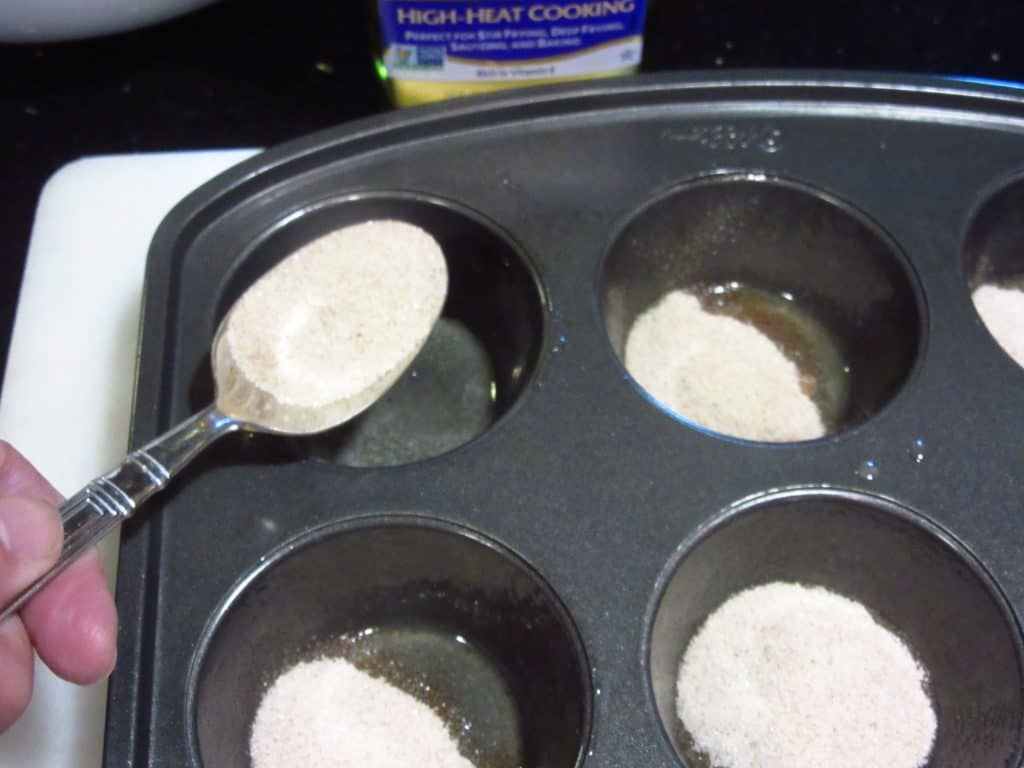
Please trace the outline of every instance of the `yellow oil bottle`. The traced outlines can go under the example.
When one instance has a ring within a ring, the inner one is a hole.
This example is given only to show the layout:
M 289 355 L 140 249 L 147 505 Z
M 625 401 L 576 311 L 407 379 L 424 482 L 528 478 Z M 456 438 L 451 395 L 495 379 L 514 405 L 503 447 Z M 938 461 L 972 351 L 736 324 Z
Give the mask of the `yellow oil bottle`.
M 410 106 L 444 99 L 516 87 L 628 74 L 637 71 L 641 62 L 647 0 L 393 0 L 372 0 L 379 41 L 377 71 L 398 106 Z

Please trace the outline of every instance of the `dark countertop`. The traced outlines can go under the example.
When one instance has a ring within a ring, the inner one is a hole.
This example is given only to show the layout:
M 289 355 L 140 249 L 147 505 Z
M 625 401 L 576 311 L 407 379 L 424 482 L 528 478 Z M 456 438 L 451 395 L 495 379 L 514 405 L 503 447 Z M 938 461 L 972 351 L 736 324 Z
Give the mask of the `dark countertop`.
M 0 361 L 6 360 L 13 314 L 36 201 L 46 179 L 61 166 L 81 156 L 97 154 L 267 145 L 389 108 L 372 68 L 366 5 L 352 0 L 283 2 L 271 0 L 226 0 L 182 18 L 140 31 L 88 41 L 43 45 L 0 45 L 0 156 L 8 183 L 0 213 Z M 825 3 L 786 3 L 772 0 L 658 0 L 649 17 L 645 70 L 739 67 L 834 68 L 928 73 L 1024 80 L 1024 54 L 1018 42 L 1024 23 L 1024 4 L 1010 0 L 967 3 L 944 0 L 895 3 L 890 0 L 835 0 Z

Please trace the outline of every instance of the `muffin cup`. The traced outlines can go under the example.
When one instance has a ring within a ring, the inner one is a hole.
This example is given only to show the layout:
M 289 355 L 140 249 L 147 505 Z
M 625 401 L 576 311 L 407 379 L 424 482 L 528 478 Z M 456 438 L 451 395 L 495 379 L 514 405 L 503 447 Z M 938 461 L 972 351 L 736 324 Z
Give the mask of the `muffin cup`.
M 192 659 L 187 686 L 187 730 L 192 764 L 206 768 L 249 766 L 249 738 L 261 696 L 273 680 L 296 663 L 340 651 L 339 642 L 375 633 L 402 632 L 381 665 L 395 672 L 393 682 L 417 696 L 417 681 L 441 694 L 433 703 L 461 737 L 462 750 L 489 768 L 575 768 L 582 760 L 590 728 L 591 688 L 587 658 L 573 621 L 553 591 L 529 565 L 501 546 L 465 528 L 421 516 L 387 515 L 323 525 L 283 544 L 264 558 L 230 590 L 209 620 Z
M 891 500 L 838 490 L 797 489 L 746 500 L 697 532 L 677 552 L 659 583 L 648 625 L 644 653 L 650 695 L 665 738 L 687 768 L 709 768 L 676 714 L 676 681 L 684 651 L 707 617 L 732 595 L 754 586 L 779 581 L 820 586 L 863 604 L 878 622 L 900 636 L 928 673 L 928 691 L 939 722 L 928 768 L 962 768 L 966 766 L 1016 766 L 1020 760 L 1024 703 L 1020 628 L 1001 591 L 974 557 L 947 532 Z

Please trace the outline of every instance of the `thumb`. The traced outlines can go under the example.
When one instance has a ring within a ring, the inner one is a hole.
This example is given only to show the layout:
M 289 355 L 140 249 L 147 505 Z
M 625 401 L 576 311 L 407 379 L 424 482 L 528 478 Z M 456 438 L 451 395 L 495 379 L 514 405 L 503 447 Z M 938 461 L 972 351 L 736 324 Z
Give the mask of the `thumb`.
M 36 499 L 20 497 L 0 497 L 0 607 L 7 604 L 56 562 L 63 544 L 63 529 L 61 521 L 54 507 Z

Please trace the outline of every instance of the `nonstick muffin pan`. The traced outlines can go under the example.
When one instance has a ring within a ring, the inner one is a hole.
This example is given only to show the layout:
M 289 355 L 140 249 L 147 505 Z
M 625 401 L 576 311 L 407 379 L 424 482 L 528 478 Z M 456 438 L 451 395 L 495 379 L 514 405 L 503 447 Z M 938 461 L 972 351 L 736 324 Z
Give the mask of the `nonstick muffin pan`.
M 208 352 L 212 333 L 233 300 L 262 272 L 305 242 L 345 224 L 385 217 L 413 222 L 434 234 L 445 250 L 452 282 L 443 318 L 414 366 L 381 402 L 350 426 L 306 440 L 230 435 L 126 526 L 121 548 L 119 660 L 109 687 L 105 765 L 247 767 L 248 729 L 263 686 L 292 662 L 340 647 L 368 629 L 388 635 L 403 678 L 442 686 L 435 703 L 455 723 L 471 723 L 464 744 L 483 768 L 703 767 L 674 715 L 673 682 L 685 644 L 709 612 L 738 589 L 778 579 L 823 584 L 860 601 L 905 639 L 929 670 L 938 726 L 932 768 L 1021 765 L 1024 677 L 1019 616 L 1024 604 L 1021 484 L 1024 374 L 986 332 L 970 300 L 978 281 L 1024 276 L 1024 99 L 1008 89 L 936 80 L 748 73 L 740 76 L 664 75 L 516 93 L 391 114 L 300 139 L 230 169 L 180 203 L 159 227 L 149 257 L 133 437 L 139 445 L 212 400 Z M 620 360 L 634 318 L 668 290 L 734 283 L 785 296 L 819 324 L 840 369 L 823 439 L 785 444 L 758 443 L 715 434 L 662 408 L 634 382 Z

